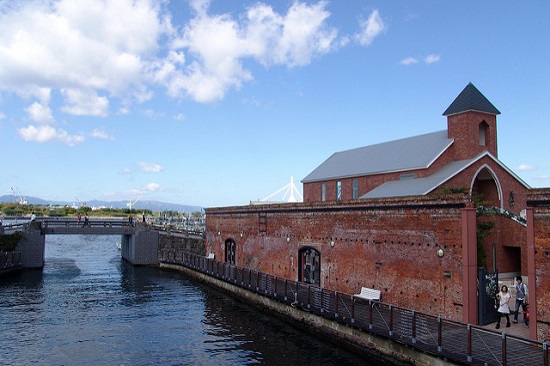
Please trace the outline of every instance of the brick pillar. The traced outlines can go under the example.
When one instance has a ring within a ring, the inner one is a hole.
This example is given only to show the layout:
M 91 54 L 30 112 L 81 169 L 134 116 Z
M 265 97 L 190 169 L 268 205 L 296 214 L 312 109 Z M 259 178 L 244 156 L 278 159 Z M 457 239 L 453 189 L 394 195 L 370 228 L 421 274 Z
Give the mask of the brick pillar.
M 527 233 L 527 246 L 528 281 L 529 287 L 528 286 L 529 310 L 529 314 L 530 318 L 529 323 L 530 324 L 529 335 L 531 339 L 537 339 L 537 314 L 536 275 L 535 250 L 535 238 L 534 215 L 534 210 L 531 206 L 526 209 Z
M 463 321 L 470 324 L 478 324 L 478 309 L 477 286 L 477 237 L 476 232 L 477 228 L 476 217 L 476 212 L 475 208 L 464 208 L 462 211 L 462 243 L 463 253 L 462 257 L 463 273 Z

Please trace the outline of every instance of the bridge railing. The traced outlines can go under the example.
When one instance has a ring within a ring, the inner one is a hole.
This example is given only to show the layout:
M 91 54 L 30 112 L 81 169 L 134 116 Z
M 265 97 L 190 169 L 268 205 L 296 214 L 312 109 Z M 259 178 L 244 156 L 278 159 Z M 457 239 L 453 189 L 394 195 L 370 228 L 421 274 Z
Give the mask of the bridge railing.
M 12 234 L 16 232 L 17 231 L 22 231 L 26 230 L 28 226 L 28 222 L 22 222 L 20 223 L 4 224 L 0 225 L 0 234 Z
M 548 347 L 546 343 L 508 335 L 474 325 L 463 323 L 381 302 L 361 299 L 349 294 L 329 290 L 310 284 L 294 281 L 185 252 L 173 249 L 162 249 L 159 260 L 164 263 L 181 265 L 281 302 L 309 311 L 318 315 L 415 348 L 424 352 L 461 363 L 493 365 L 549 365 Z
M 132 226 L 136 223 L 131 223 L 127 220 L 121 219 L 91 219 L 86 222 L 83 220 L 78 221 L 77 219 L 55 219 L 41 220 L 42 224 L 42 227 L 81 227 L 85 226 L 96 227 L 119 227 Z
M 157 224 L 151 224 L 151 227 L 156 230 L 161 232 L 170 233 L 189 235 L 201 236 L 201 238 L 204 234 L 204 231 L 200 230 L 185 229 L 172 224 L 161 225 Z

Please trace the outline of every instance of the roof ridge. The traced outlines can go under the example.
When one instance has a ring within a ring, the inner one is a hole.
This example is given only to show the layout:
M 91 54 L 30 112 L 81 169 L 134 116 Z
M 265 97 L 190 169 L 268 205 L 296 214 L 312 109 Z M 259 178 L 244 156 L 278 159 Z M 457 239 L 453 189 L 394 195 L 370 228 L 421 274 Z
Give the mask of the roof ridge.
M 349 149 L 338 151 L 332 154 L 336 154 L 350 151 L 368 148 L 373 147 L 390 144 L 403 141 L 416 139 L 430 135 L 433 135 L 441 133 L 447 133 L 447 129 L 443 130 L 442 130 L 430 132 L 418 135 L 411 136 L 397 139 L 383 142 L 375 143 L 370 145 L 366 145 Z

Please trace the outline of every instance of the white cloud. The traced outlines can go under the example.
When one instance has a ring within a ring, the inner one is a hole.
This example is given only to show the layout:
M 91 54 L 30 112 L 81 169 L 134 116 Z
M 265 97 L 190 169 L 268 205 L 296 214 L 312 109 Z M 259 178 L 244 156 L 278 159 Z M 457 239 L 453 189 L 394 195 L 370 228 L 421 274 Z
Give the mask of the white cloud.
M 5 117 L 5 116 L 1 111 L 0 113 L 0 120 L 4 119 Z
M 164 169 L 160 164 L 145 162 L 140 162 L 139 165 L 143 172 L 150 173 L 158 173 L 164 170 Z
M 37 102 L 32 103 L 26 110 L 29 115 L 30 119 L 35 122 L 46 124 L 50 124 L 54 122 L 54 120 L 51 109 L 49 107 Z
M 432 54 L 430 54 L 422 59 L 423 63 L 430 64 L 439 62 L 441 58 L 440 55 Z M 417 58 L 413 57 L 408 57 L 400 61 L 400 64 L 407 66 L 414 64 L 416 64 L 420 61 Z
M 157 183 L 148 183 L 145 188 L 147 191 L 152 192 L 158 191 L 160 189 L 160 185 Z
M 61 108 L 66 113 L 77 115 L 87 115 L 105 117 L 108 113 L 109 103 L 107 97 L 101 97 L 93 90 L 71 89 L 63 89 L 62 93 L 65 97 L 66 105 Z
M 535 167 L 531 165 L 521 163 L 517 168 L 518 171 L 531 171 L 535 170 Z
M 182 113 L 180 113 L 176 115 L 173 118 L 174 120 L 179 121 L 184 121 L 185 119 L 185 115 Z
M 248 51 L 265 65 L 274 64 L 281 64 L 291 67 L 309 64 L 313 57 L 324 54 L 334 49 L 337 31 L 325 24 L 331 13 L 325 10 L 326 2 L 322 1 L 316 4 L 308 5 L 304 3 L 295 2 L 289 9 L 285 16 L 275 13 L 271 7 L 260 4 L 252 8 L 247 12 L 248 22 L 246 44 Z
M 424 62 L 428 64 L 430 64 L 435 63 L 440 61 L 440 55 L 430 54 L 424 58 Z
M 66 131 L 49 126 L 43 126 L 35 127 L 34 125 L 30 125 L 25 128 L 20 128 L 18 131 L 19 135 L 26 141 L 31 141 L 43 143 L 43 142 L 58 141 L 66 144 L 70 146 L 74 146 L 79 143 L 83 142 L 86 139 L 81 135 L 69 135 Z
M 10 7 L 5 6 L 0 13 L 0 89 L 12 91 L 22 95 L 35 95 L 38 89 L 73 89 L 101 91 L 112 96 L 127 96 L 139 98 L 143 94 L 142 73 L 142 59 L 149 57 L 158 49 L 157 42 L 160 34 L 168 30 L 167 24 L 159 10 L 159 4 L 155 1 L 134 1 L 130 0 L 108 1 L 83 0 L 76 2 L 71 0 L 49 1 L 37 1 L 20 2 Z M 72 99 L 68 113 L 86 114 L 88 110 L 87 106 L 81 107 Z M 97 115 L 97 111 L 92 109 L 92 115 Z
M 366 46 L 370 45 L 374 39 L 387 29 L 387 28 L 379 14 L 378 10 L 374 10 L 370 15 L 368 19 L 360 21 L 361 32 L 355 35 L 355 38 L 361 45 Z
M 409 65 L 418 63 L 418 60 L 416 58 L 412 57 L 408 57 L 404 59 L 400 62 L 400 63 L 404 65 Z
M 91 137 L 107 140 L 114 140 L 114 137 L 110 135 L 106 132 L 102 130 L 98 129 L 94 129 L 91 134 Z
M 311 5 L 295 2 L 284 15 L 278 14 L 270 6 L 259 3 L 249 8 L 239 23 L 227 14 L 211 15 L 207 13 L 209 1 L 193 1 L 196 15 L 183 29 L 182 35 L 174 41 L 172 51 L 167 58 L 155 64 L 152 70 L 154 79 L 163 83 L 172 97 L 188 96 L 198 102 L 213 102 L 223 99 L 228 90 L 241 88 L 243 82 L 252 80 L 252 73 L 244 68 L 242 62 L 248 58 L 258 61 L 266 66 L 277 65 L 292 67 L 307 65 L 315 57 L 326 53 L 335 48 L 336 30 L 327 26 L 326 21 L 331 14 L 325 10 L 326 1 Z
M 56 110 L 50 110 L 50 92 L 59 92 L 63 98 L 62 112 L 70 114 L 105 117 L 109 114 L 112 97 L 121 101 L 117 113 L 128 113 L 133 103 L 142 103 L 153 98 L 153 88 L 160 86 L 165 88 L 168 95 L 178 99 L 187 97 L 199 102 L 209 103 L 223 99 L 229 90 L 237 89 L 254 78 L 251 71 L 244 67 L 245 59 L 258 62 L 267 67 L 278 65 L 289 67 L 302 66 L 348 42 L 346 36 L 338 43 L 336 30 L 327 24 L 330 14 L 326 9 L 327 1 L 310 4 L 298 1 L 292 3 L 286 12 L 277 12 L 273 7 L 260 3 L 252 5 L 245 13 L 234 16 L 227 14 L 210 14 L 209 0 L 195 0 L 190 3 L 194 10 L 192 19 L 174 28 L 162 0 L 78 0 L 60 0 L 54 1 L 30 0 L 1 6 L 0 17 L 0 91 L 14 92 L 20 96 L 36 98 L 41 106 L 28 111 L 34 121 L 53 122 Z M 364 26 L 368 43 L 383 30 L 384 26 L 377 12 L 373 12 Z
M 165 114 L 164 112 L 158 112 L 153 109 L 146 109 L 140 111 L 140 114 L 145 116 L 149 118 L 150 119 L 157 119 L 162 118 L 166 115 Z

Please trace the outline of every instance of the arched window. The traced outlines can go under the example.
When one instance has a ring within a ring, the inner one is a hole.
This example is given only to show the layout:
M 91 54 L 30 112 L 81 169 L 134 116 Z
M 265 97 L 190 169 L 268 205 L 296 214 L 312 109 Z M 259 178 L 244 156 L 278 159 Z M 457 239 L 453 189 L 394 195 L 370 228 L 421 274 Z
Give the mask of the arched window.
M 486 146 L 487 140 L 488 135 L 487 137 L 489 127 L 487 123 L 484 121 L 482 121 L 479 125 L 479 145 L 482 146 Z
M 232 264 L 236 264 L 236 244 L 234 240 L 230 238 L 225 241 L 225 262 Z
M 321 257 L 320 252 L 315 249 L 311 247 L 304 247 L 299 250 L 298 256 L 299 260 L 299 281 L 311 284 L 320 285 L 320 269 Z

